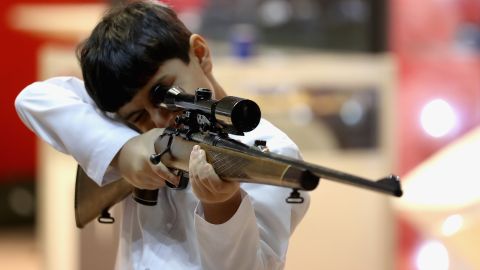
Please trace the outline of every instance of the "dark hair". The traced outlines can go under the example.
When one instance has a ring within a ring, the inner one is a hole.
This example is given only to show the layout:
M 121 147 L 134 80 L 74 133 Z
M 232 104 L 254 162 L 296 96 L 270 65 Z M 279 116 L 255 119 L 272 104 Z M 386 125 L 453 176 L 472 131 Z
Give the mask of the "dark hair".
M 146 1 L 139 1 L 112 8 L 95 27 L 88 39 L 83 42 L 77 49 L 77 54 L 81 67 L 86 90 L 101 110 L 109 112 L 114 112 L 131 100 L 141 87 L 145 85 L 157 71 L 161 64 L 170 59 L 177 58 L 188 64 L 189 60 L 189 40 L 191 33 L 179 19 L 174 11 L 166 6 Z

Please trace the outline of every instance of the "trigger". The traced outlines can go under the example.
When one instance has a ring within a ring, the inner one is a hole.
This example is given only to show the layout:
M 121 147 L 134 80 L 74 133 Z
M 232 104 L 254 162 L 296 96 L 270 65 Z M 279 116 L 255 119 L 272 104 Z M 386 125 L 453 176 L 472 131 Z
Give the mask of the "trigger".
M 176 175 L 180 177 L 178 186 L 176 186 L 167 181 L 166 182 L 167 187 L 177 190 L 181 190 L 185 189 L 188 185 L 189 180 L 188 173 L 184 171 L 180 170 L 176 170 L 175 176 Z

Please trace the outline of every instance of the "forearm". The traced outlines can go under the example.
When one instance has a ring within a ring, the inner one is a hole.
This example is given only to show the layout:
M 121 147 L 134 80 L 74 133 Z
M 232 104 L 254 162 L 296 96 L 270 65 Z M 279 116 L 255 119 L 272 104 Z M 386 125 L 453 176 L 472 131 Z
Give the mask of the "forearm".
M 202 203 L 203 208 L 204 212 L 204 216 L 206 221 L 213 224 L 220 224 L 224 223 L 233 217 L 236 212 L 242 201 L 242 195 L 239 189 L 232 197 L 227 200 L 223 202 L 217 203 Z

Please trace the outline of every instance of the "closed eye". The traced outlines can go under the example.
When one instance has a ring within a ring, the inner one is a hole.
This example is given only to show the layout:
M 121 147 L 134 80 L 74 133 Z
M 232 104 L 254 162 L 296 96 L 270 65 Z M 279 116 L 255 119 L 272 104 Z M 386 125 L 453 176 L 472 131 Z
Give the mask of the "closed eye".
M 138 111 L 130 118 L 133 123 L 137 123 L 145 116 L 147 112 L 144 110 L 140 110 L 142 111 Z

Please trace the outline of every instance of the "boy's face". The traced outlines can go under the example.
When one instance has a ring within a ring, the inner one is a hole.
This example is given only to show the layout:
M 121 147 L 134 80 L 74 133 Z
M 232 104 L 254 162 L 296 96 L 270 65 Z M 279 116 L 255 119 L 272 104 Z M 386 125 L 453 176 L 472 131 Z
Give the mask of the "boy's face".
M 160 66 L 156 73 L 145 87 L 141 88 L 131 101 L 122 106 L 116 113 L 129 124 L 133 126 L 143 133 L 153 128 L 162 128 L 174 125 L 175 118 L 180 112 L 175 112 L 159 107 L 152 103 L 150 96 L 152 89 L 159 85 L 167 89 L 173 86 L 177 86 L 183 89 L 190 94 L 194 94 L 195 90 L 201 87 L 211 89 L 214 93 L 212 84 L 207 77 L 200 65 L 196 57 L 192 56 L 188 65 L 178 59 L 170 59 Z

